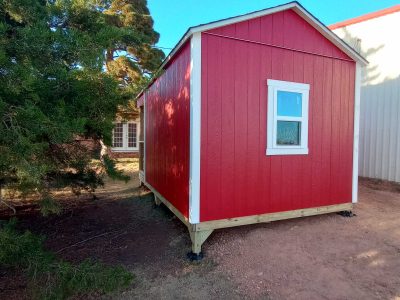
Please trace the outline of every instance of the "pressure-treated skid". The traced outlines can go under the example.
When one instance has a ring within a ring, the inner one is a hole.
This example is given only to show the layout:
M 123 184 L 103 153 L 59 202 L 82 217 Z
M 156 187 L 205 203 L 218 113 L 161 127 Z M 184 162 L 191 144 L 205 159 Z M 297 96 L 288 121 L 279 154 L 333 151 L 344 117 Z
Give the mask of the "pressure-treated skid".
M 201 249 L 202 245 L 214 230 L 224 228 L 260 223 L 266 223 L 275 221 L 309 216 L 346 211 L 351 211 L 353 207 L 353 203 L 348 203 L 310 208 L 274 213 L 269 213 L 251 216 L 226 219 L 211 221 L 201 222 L 197 224 L 191 224 L 188 219 L 184 216 L 167 200 L 158 193 L 151 187 L 147 185 L 154 194 L 154 200 L 156 205 L 163 203 L 187 226 L 190 236 L 192 244 L 192 255 L 189 257 L 197 259 L 202 257 L 202 253 Z
M 151 189 L 153 191 L 155 204 L 158 206 L 162 203 L 164 203 L 188 228 L 192 244 L 192 253 L 196 255 L 201 255 L 201 247 L 204 242 L 210 235 L 213 231 L 213 229 L 196 230 L 196 224 L 190 224 L 188 219 L 181 214 L 173 205 L 158 193 Z

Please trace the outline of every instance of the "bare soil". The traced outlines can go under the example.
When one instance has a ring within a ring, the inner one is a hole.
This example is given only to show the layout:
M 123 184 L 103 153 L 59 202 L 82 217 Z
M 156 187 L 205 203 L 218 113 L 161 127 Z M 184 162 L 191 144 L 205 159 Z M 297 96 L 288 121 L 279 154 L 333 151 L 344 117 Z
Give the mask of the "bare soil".
M 65 210 L 60 216 L 42 217 L 35 211 L 20 215 L 20 226 L 47 237 L 46 246 L 64 259 L 77 262 L 90 257 L 111 265 L 122 264 L 137 277 L 131 287 L 124 291 L 101 297 L 105 299 L 400 299 L 400 194 L 395 185 L 363 179 L 360 183 L 360 202 L 355 209 L 356 217 L 347 218 L 334 214 L 219 230 L 215 231 L 204 244 L 205 259 L 200 262 L 189 262 L 185 257 L 190 248 L 190 239 L 185 227 L 165 206 L 155 207 L 150 192 L 138 186 L 137 162 L 122 165 L 134 177 L 127 184 L 109 181 L 105 188 L 96 193 L 98 199 L 94 201 L 85 194 L 77 201 L 71 197 L 65 203 Z M 0 299 L 28 299 L 24 274 L 0 268 Z

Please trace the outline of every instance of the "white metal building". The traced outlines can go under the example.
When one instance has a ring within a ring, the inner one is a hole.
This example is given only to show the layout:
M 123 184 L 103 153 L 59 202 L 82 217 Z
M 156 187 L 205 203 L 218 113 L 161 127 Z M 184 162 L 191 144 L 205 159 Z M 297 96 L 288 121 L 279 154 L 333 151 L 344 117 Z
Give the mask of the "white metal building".
M 359 153 L 359 172 L 360 176 L 400 182 L 400 61 L 399 57 L 400 49 L 400 4 L 390 8 L 332 25 L 330 29 L 361 53 L 370 63 L 363 71 L 363 77 L 361 93 L 361 99 Z

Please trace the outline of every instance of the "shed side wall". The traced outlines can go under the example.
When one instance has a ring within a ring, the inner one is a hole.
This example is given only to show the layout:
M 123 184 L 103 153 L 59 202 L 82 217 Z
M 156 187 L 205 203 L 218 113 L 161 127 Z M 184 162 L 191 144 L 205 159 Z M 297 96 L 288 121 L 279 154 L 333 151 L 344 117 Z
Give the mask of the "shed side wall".
M 146 98 L 145 102 L 146 108 L 146 161 L 145 165 L 146 181 L 179 210 L 184 216 L 188 217 L 189 171 L 189 140 L 190 118 L 190 41 L 182 49 L 168 66 L 164 73 L 154 82 L 146 93 Z
M 202 38 L 202 110 L 201 151 L 201 186 L 200 219 L 205 221 L 345 203 L 352 202 L 352 168 L 355 62 L 330 58 L 220 37 L 203 33 Z M 310 84 L 309 113 L 309 155 L 266 156 L 267 120 L 267 79 L 285 80 Z M 322 42 L 306 24 L 298 28 L 286 23 L 300 22 L 296 14 L 284 12 L 218 29 L 218 34 L 229 36 L 240 36 L 247 40 L 259 39 L 266 43 L 285 44 L 299 50 L 328 53 L 339 58 L 346 58 L 333 44 Z

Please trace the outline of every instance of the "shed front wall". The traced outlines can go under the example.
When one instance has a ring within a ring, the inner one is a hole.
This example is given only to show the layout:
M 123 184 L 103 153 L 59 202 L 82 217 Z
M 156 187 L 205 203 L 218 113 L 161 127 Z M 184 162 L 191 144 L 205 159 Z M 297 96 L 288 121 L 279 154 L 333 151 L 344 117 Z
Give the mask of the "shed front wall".
M 293 11 L 287 11 L 202 33 L 202 75 L 201 140 L 200 221 L 206 221 L 337 204 L 352 202 L 352 178 L 355 64 L 341 51 L 319 34 Z M 310 84 L 308 138 L 309 155 L 266 156 L 267 134 L 267 79 L 290 81 Z M 300 51 L 287 50 L 244 40 L 259 41 Z M 220 36 L 238 37 L 242 40 L 228 38 Z M 319 54 L 305 54 L 300 50 Z
M 179 210 L 184 216 L 188 217 L 189 171 L 189 140 L 190 118 L 190 41 L 181 50 L 167 67 L 163 74 L 154 82 L 146 92 L 144 101 L 146 118 L 145 119 L 145 181 L 149 184 L 159 193 Z

